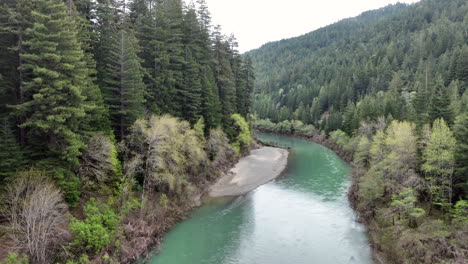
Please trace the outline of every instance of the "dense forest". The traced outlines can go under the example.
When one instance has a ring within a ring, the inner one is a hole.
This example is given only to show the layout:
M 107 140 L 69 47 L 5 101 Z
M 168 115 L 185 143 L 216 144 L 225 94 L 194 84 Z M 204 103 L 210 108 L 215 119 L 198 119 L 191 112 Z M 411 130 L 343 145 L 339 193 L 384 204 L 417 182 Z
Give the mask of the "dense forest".
M 413 5 L 398 4 L 367 12 L 355 18 L 347 19 L 296 38 L 270 43 L 248 53 L 251 57 L 257 73 L 256 78 L 254 111 L 257 117 L 256 126 L 260 130 L 298 135 L 329 146 L 353 164 L 353 183 L 349 195 L 351 202 L 369 228 L 371 241 L 376 251 L 391 263 L 465 263 L 468 258 L 467 236 L 468 222 L 468 2 L 461 0 L 423 0 Z
M 223 35 L 219 26 L 213 27 L 205 0 L 188 5 L 181 0 L 3 0 L 0 7 L 0 263 L 126 263 L 145 253 L 149 246 L 157 244 L 165 231 L 195 205 L 205 186 L 229 168 L 251 143 L 248 119 L 254 80 L 253 68 L 250 59 L 239 54 L 235 37 Z

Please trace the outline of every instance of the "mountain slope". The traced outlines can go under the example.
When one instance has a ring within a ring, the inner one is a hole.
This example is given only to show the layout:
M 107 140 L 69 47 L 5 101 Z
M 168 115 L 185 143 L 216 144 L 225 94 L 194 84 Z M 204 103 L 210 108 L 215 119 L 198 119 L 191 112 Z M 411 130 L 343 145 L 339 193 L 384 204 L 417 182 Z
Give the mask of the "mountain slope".
M 254 108 L 258 117 L 279 121 L 295 119 L 318 125 L 323 129 L 330 131 L 342 127 L 345 109 L 354 111 L 357 116 L 353 123 L 357 124 L 359 120 L 375 119 L 379 116 L 390 116 L 401 120 L 406 114 L 405 109 L 413 107 L 418 110 L 418 117 L 426 116 L 429 110 L 427 106 L 418 109 L 416 97 L 424 95 L 430 101 L 438 79 L 442 79 L 445 88 L 455 81 L 451 96 L 459 99 L 464 93 L 468 79 L 468 6 L 466 1 L 460 0 L 439 1 L 427 0 L 412 5 L 396 4 L 377 10 L 366 12 L 355 18 L 347 19 L 296 38 L 269 43 L 256 50 L 248 52 L 251 57 L 257 73 Z M 392 101 L 404 101 L 409 104 L 395 106 Z M 352 132 L 355 125 L 346 132 Z M 389 92 L 393 87 L 394 93 Z

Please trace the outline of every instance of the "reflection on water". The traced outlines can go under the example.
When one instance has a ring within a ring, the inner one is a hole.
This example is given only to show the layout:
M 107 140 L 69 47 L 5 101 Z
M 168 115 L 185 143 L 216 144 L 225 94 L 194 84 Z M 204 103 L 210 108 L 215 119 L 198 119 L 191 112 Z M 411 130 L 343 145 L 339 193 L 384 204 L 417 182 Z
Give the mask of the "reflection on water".
M 355 216 L 347 201 L 346 193 L 349 183 L 348 175 L 349 167 L 331 151 L 321 146 L 305 141 L 287 137 L 261 134 L 263 140 L 272 141 L 286 147 L 292 147 L 287 170 L 275 181 L 265 185 L 244 196 L 222 201 L 212 201 L 195 211 L 192 217 L 180 224 L 166 236 L 161 254 L 153 258 L 150 263 L 163 264 L 195 264 L 199 263 L 216 264 L 275 264 L 292 263 L 296 264 L 325 263 L 357 263 L 361 264 L 372 263 L 365 229 L 355 221 Z

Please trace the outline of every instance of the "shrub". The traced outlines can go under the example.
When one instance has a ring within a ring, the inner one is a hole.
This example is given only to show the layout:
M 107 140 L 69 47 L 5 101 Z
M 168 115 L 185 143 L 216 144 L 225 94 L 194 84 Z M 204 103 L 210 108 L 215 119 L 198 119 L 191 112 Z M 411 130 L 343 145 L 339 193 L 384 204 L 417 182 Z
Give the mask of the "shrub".
M 246 149 L 251 145 L 253 141 L 249 125 L 246 121 L 241 115 L 237 114 L 232 114 L 230 118 L 234 120 L 236 129 L 236 134 L 234 142 L 232 144 L 234 148 L 240 152 Z
M 8 253 L 8 255 L 0 264 L 29 264 L 29 260 L 27 256 L 25 255 L 20 256 L 16 253 Z
M 83 248 L 88 250 L 93 253 L 97 253 L 106 247 L 112 242 L 116 235 L 117 228 L 119 223 L 119 216 L 111 209 L 109 204 L 104 203 L 98 204 L 95 198 L 91 198 L 84 207 L 85 220 L 79 220 L 73 217 L 70 224 L 70 230 L 73 236 L 73 244 L 79 248 Z

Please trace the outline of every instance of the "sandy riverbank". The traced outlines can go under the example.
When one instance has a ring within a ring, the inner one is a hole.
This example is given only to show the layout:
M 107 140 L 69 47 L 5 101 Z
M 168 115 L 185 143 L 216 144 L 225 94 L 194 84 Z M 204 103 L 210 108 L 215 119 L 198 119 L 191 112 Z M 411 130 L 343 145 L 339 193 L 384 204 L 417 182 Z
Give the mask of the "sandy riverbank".
M 288 151 L 284 149 L 271 147 L 262 147 L 262 148 L 251 151 L 250 155 L 243 158 L 238 162 L 234 168 L 220 178 L 209 190 L 209 196 L 213 197 L 230 196 L 235 196 L 244 194 L 251 191 L 264 184 L 272 180 L 280 175 L 282 171 L 286 168 L 288 155 Z

